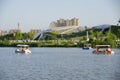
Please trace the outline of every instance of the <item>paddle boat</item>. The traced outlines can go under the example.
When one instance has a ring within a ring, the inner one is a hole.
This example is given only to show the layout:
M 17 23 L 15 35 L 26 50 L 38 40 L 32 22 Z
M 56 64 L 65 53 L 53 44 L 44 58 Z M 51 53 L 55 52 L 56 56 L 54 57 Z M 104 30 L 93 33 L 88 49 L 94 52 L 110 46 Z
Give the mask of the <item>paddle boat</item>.
M 89 43 L 84 44 L 84 47 L 81 49 L 86 50 L 92 49 L 91 48 L 91 44 Z
M 23 45 L 19 44 L 18 46 L 17 44 L 17 49 L 14 51 L 17 53 L 31 53 L 31 51 L 29 49 L 29 45 Z
M 93 54 L 114 54 L 115 53 L 111 48 L 110 50 L 110 45 L 96 45 L 96 50 L 93 51 Z

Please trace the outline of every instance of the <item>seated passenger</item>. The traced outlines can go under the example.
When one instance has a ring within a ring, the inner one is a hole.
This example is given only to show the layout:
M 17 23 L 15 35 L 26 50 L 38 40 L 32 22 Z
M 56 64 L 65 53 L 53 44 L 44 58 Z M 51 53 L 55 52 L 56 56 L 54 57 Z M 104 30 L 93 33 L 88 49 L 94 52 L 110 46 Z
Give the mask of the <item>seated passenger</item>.
M 101 52 L 100 48 L 97 48 L 97 52 Z
M 87 45 L 87 48 L 91 48 L 90 44 L 88 47 Z
M 29 50 L 28 46 L 27 48 L 26 46 L 26 50 Z
M 109 48 L 107 50 L 108 53 L 111 53 L 112 50 Z
M 25 50 L 23 46 L 22 49 L 23 52 Z
M 105 49 L 104 52 L 107 53 L 107 49 Z

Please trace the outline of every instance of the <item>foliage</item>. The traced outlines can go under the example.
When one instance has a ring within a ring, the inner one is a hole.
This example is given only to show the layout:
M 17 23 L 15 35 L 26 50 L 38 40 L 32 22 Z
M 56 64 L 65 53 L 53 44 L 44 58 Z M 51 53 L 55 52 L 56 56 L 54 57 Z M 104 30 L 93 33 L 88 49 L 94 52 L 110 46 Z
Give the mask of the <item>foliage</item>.
M 111 28 L 111 32 L 117 36 L 119 39 L 120 37 L 120 26 L 118 26 L 112 25 Z
M 0 36 L 0 40 L 17 40 L 30 39 L 32 40 L 34 36 L 34 33 L 28 32 L 29 33 L 24 33 L 16 32 L 12 34 L 3 35 L 5 36 Z
M 33 47 L 77 47 L 75 46 L 79 47 L 83 47 L 83 44 L 87 42 L 86 40 L 86 29 L 85 31 L 71 33 L 62 35 L 56 32 L 48 32 L 44 34 L 48 34 L 51 35 L 43 38 L 41 38 L 43 39 L 37 42 L 23 42 L 20 44 L 28 44 Z M 99 30 L 93 30 L 91 29 L 87 30 L 88 31 L 90 40 L 89 39 L 88 43 L 90 43 L 94 46 L 93 47 L 98 44 L 108 44 L 113 46 L 111 47 L 116 47 L 116 44 L 115 39 L 116 41 L 119 37 L 120 39 L 120 26 L 113 26 L 113 24 L 110 30 L 105 32 L 105 34 L 102 33 L 101 30 L 97 29 Z M 9 34 L 2 36 L 0 36 L 0 45 L 1 47 L 5 46 L 3 47 L 7 47 L 11 46 L 14 47 L 18 44 L 20 43 L 18 42 L 11 42 L 8 40 L 16 40 L 14 41 L 21 40 L 28 40 L 26 39 L 32 40 L 35 34 L 31 32 L 25 33 L 21 33 L 17 32 L 13 34 Z M 79 40 L 80 41 L 76 43 L 78 44 L 74 44 L 74 43 L 71 39 Z M 63 42 L 58 42 L 58 40 L 60 40 Z

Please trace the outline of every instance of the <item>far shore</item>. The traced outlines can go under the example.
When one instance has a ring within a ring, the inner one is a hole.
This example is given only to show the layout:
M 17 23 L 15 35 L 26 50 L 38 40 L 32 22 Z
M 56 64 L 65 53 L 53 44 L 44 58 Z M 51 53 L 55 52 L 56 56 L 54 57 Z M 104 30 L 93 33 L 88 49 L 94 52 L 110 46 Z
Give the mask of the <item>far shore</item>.
M 39 47 L 44 48 L 44 47 L 47 48 L 83 48 L 84 43 L 80 43 L 78 42 L 75 44 L 71 42 L 64 42 L 60 43 L 54 42 L 39 42 L 41 41 L 37 42 L 7 42 L 3 41 L 1 42 L 0 43 L 0 47 L 17 47 L 18 43 L 19 44 L 29 45 L 29 47 L 34 48 L 41 48 Z M 92 48 L 95 48 L 95 44 L 92 44 Z M 113 48 L 118 48 L 116 47 L 110 47 Z

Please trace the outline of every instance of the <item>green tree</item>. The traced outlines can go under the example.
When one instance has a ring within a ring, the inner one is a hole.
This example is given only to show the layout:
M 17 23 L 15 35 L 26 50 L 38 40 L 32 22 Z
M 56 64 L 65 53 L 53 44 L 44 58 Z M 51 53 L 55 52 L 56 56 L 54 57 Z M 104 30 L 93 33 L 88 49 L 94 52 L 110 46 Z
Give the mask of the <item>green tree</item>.
M 35 34 L 31 32 L 28 32 L 28 36 L 27 37 L 32 40 L 33 39 Z
M 108 40 L 116 40 L 117 38 L 117 36 L 110 31 L 108 31 L 106 35 Z
M 18 32 L 15 32 L 15 37 L 14 35 L 15 40 L 21 40 L 23 38 L 22 33 Z
M 118 30 L 118 35 L 117 33 L 119 39 L 120 37 L 120 27 Z
M 101 36 L 102 38 L 102 33 L 100 31 L 96 31 L 94 34 L 94 35 L 98 40 Z
M 116 42 L 115 41 L 117 38 L 118 37 L 114 34 L 110 32 L 112 31 L 110 31 L 105 35 L 107 36 L 106 43 L 112 45 L 112 47 L 116 47 Z

